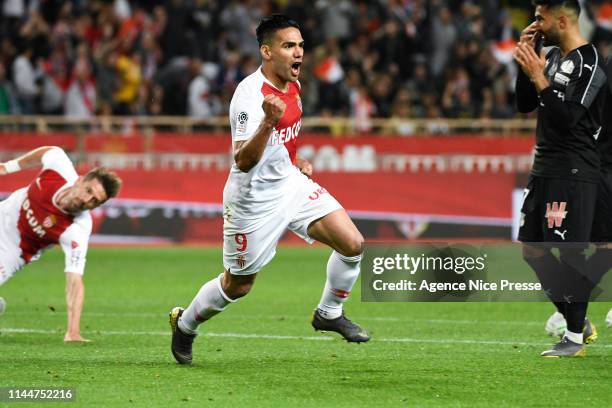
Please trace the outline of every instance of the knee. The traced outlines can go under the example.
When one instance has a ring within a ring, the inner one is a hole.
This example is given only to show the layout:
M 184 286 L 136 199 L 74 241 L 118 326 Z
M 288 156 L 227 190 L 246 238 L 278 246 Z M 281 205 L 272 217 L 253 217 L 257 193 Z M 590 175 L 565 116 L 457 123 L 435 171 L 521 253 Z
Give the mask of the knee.
M 228 287 L 229 288 L 225 290 L 226 295 L 230 297 L 230 298 L 234 300 L 245 296 L 249 293 L 253 285 L 252 283 L 244 283 L 242 284 L 236 285 Z
M 243 276 L 232 275 L 226 271 L 223 278 L 221 283 L 224 293 L 230 298 L 234 300 L 245 296 L 249 293 L 254 283 L 256 274 Z
M 364 239 L 362 235 L 358 231 L 345 241 L 342 247 L 342 251 L 338 251 L 343 255 L 348 257 L 352 257 L 360 255 L 363 251 Z

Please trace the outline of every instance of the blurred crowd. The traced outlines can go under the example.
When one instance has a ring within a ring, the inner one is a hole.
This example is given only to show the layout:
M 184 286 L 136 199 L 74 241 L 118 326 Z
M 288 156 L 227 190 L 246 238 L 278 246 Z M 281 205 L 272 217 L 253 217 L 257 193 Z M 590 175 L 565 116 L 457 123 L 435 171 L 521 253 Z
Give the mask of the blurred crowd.
M 371 118 L 514 118 L 513 92 L 516 69 L 510 54 L 521 29 L 532 20 L 533 8 L 528 0 L 503 1 L 485 0 L 315 0 L 226 0 L 150 0 L 3 0 L 0 28 L 0 114 L 60 114 L 76 118 L 87 118 L 93 115 L 185 115 L 202 118 L 226 114 L 233 91 L 240 80 L 258 68 L 260 59 L 254 31 L 261 17 L 277 12 L 289 15 L 301 24 L 306 53 L 301 76 L 304 112 L 309 115 L 353 117 L 359 130 L 369 130 Z M 612 0 L 584 1 L 582 26 L 604 55 L 609 55 L 612 42 Z M 405 126 L 398 131 L 410 134 L 411 128 Z

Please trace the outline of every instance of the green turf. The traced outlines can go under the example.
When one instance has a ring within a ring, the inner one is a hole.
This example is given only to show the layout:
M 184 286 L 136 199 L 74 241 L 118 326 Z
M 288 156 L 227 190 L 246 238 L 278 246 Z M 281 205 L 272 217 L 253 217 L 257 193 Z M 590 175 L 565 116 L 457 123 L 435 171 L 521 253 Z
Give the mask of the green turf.
M 0 386 L 41 387 L 75 387 L 78 399 L 67 406 L 108 407 L 115 406 L 316 407 L 369 407 L 392 406 L 427 407 L 555 406 L 612 407 L 612 329 L 605 329 L 603 319 L 611 303 L 595 303 L 588 313 L 600 330 L 600 340 L 588 348 L 587 359 L 546 360 L 537 356 L 552 341 L 543 334 L 543 324 L 551 312 L 550 304 L 538 303 L 361 303 L 357 289 L 346 307 L 348 315 L 371 330 L 374 339 L 365 345 L 348 344 L 335 337 L 312 332 L 309 317 L 320 296 L 328 250 L 320 248 L 280 248 L 274 261 L 260 275 L 251 294 L 202 327 L 202 335 L 196 341 L 193 367 L 177 366 L 170 353 L 167 314 L 173 305 L 187 305 L 203 283 L 220 272 L 221 249 L 91 249 L 88 259 L 86 303 L 83 320 L 84 335 L 94 341 L 86 345 L 62 344 L 65 316 L 61 251 L 55 249 L 0 288 L 0 295 L 8 301 L 7 313 L 0 318 Z M 16 333 L 19 328 L 41 331 L 37 333 Z M 231 337 L 232 333 L 255 337 Z M 288 338 L 264 338 L 268 335 Z

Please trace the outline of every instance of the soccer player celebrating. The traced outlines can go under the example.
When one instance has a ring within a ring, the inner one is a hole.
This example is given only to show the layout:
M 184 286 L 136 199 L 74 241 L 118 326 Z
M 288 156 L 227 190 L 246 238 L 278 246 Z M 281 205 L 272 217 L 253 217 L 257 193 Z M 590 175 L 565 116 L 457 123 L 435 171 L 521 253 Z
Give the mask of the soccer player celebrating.
M 65 254 L 66 295 L 67 311 L 67 330 L 64 338 L 65 342 L 79 342 L 88 341 L 80 335 L 80 321 L 84 299 L 84 284 L 82 278 L 84 271 L 88 242 L 92 229 L 92 219 L 89 211 L 101 205 L 109 199 L 116 196 L 121 186 L 121 180 L 113 173 L 100 168 L 92 170 L 84 176 L 79 177 L 66 153 L 58 147 L 40 147 L 16 159 L 0 164 L 0 175 L 9 175 L 22 169 L 42 165 L 42 169 L 30 185 L 14 192 L 5 200 L 0 203 L 0 285 L 7 281 L 12 275 L 29 263 L 38 259 L 45 249 L 55 244 L 60 244 Z
M 342 308 L 359 274 L 363 238 L 345 211 L 330 193 L 311 179 L 313 169 L 311 164 L 296 155 L 302 112 L 299 77 L 304 52 L 303 41 L 298 24 L 284 15 L 274 15 L 261 21 L 256 31 L 263 63 L 260 68 L 241 82 L 234 93 L 230 106 L 230 116 L 234 161 L 224 191 L 224 232 L 223 253 L 224 273 L 203 285 L 187 309 L 176 307 L 170 312 L 170 322 L 173 335 L 171 349 L 176 360 L 182 364 L 190 364 L 192 360 L 192 345 L 199 325 L 220 312 L 250 291 L 257 274 L 275 255 L 277 243 L 287 228 L 311 244 L 315 239 L 334 248 L 327 264 L 327 278 L 322 297 L 313 315 L 312 325 L 315 330 L 335 331 L 351 342 L 367 342 L 370 337 L 366 331 L 345 317 Z
M 560 342 L 541 354 L 546 357 L 585 356 L 583 341 L 588 339 L 591 326 L 586 317 L 588 295 L 579 279 L 584 275 L 586 261 L 584 251 L 590 239 L 599 179 L 600 162 L 596 141 L 601 129 L 600 106 L 604 93 L 600 92 L 606 81 L 602 60 L 594 46 L 588 43 L 580 33 L 578 25 L 580 6 L 578 0 L 534 0 L 536 21 L 523 30 L 520 40 L 514 52 L 514 58 L 521 67 L 516 86 L 518 110 L 525 113 L 538 108 L 535 158 L 522 209 L 522 221 L 518 239 L 523 242 L 523 257 L 534 270 L 546 288 L 550 290 L 551 299 L 567 322 L 567 328 Z M 557 243 L 569 242 L 584 244 L 566 246 L 558 243 L 560 255 L 558 260 L 552 253 L 549 246 L 535 245 L 539 242 Z M 537 49 L 540 41 L 551 48 L 547 54 Z M 551 281 L 551 271 L 557 272 Z

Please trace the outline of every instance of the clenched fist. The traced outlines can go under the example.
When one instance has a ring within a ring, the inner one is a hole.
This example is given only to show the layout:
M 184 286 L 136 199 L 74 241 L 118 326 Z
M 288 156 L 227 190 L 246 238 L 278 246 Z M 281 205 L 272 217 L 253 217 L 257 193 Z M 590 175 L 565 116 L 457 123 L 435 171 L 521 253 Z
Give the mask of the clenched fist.
M 281 98 L 273 94 L 269 94 L 264 97 L 264 100 L 262 105 L 265 115 L 265 119 L 271 123 L 271 124 L 276 125 L 283 115 L 286 109 L 286 105 Z

